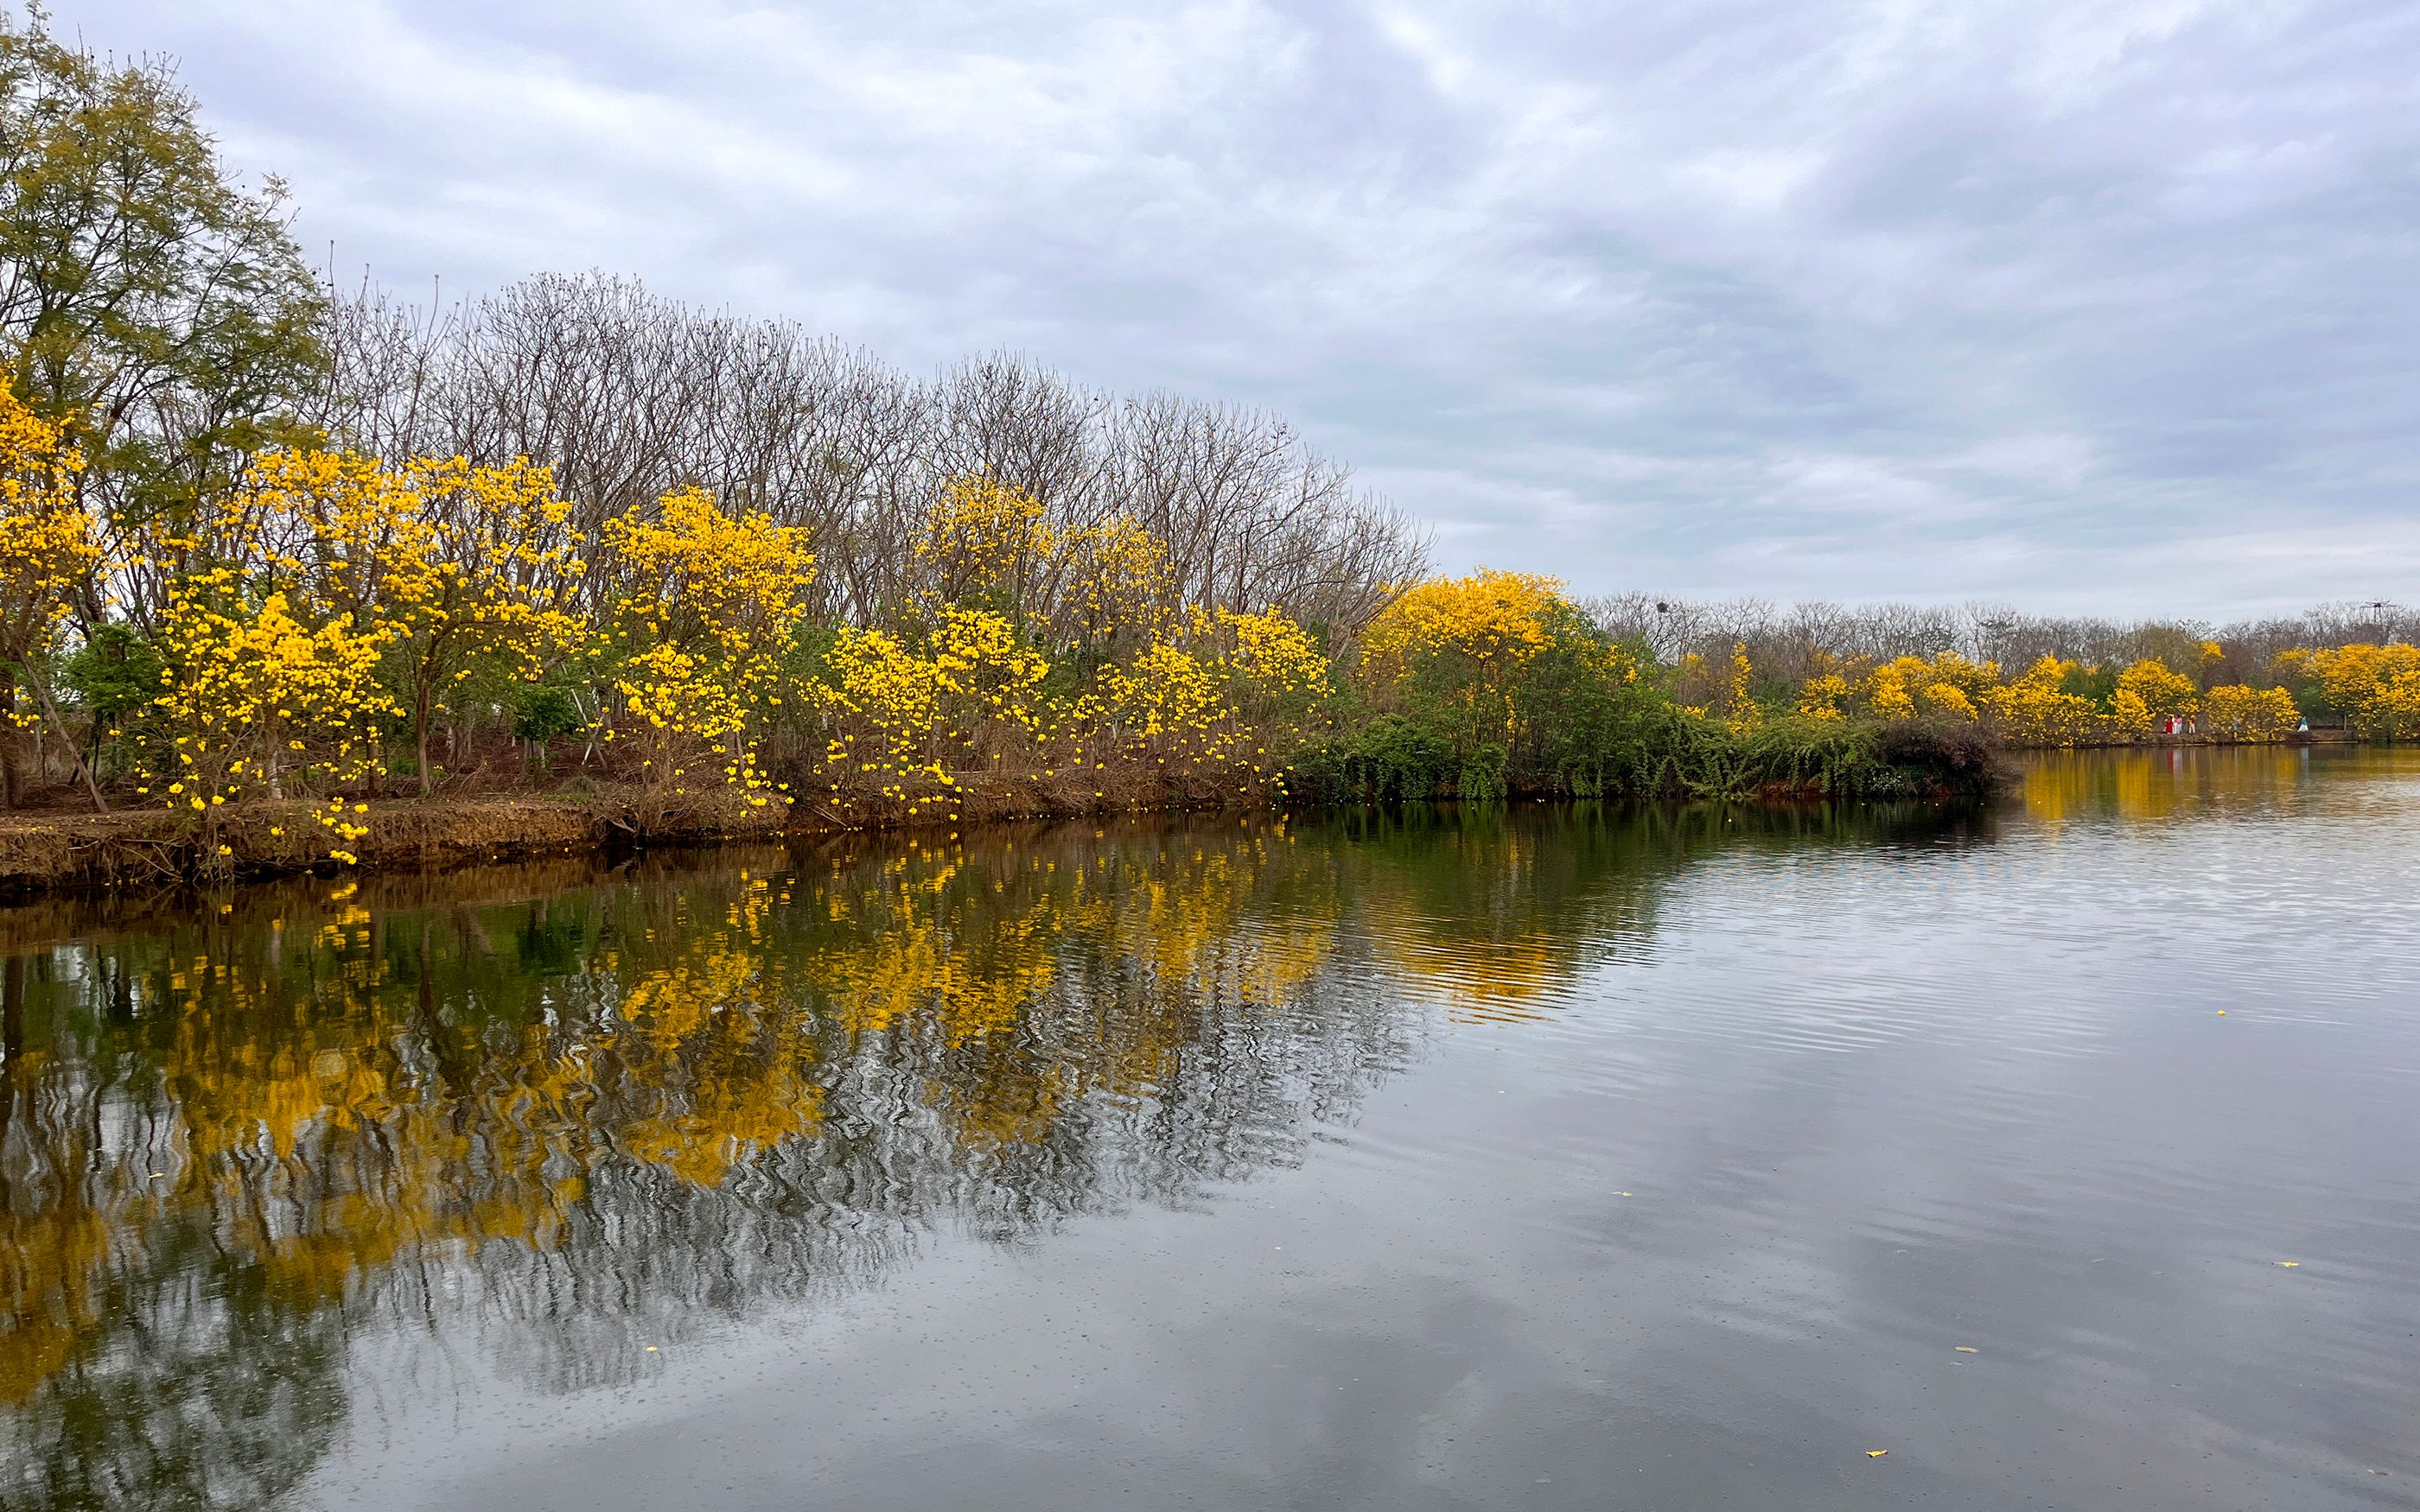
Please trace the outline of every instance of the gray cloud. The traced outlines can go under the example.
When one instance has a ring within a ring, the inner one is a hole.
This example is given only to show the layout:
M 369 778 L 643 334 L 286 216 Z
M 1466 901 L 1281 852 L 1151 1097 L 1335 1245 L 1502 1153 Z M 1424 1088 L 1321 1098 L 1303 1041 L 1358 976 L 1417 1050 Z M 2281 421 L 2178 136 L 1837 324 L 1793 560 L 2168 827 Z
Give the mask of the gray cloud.
M 394 284 L 474 291 L 536 270 L 613 269 L 687 299 L 802 318 L 914 366 L 1003 345 L 1109 386 L 1164 387 L 1278 409 L 1439 530 L 1442 559 L 1556 571 L 1584 593 L 1643 585 L 1690 593 L 2009 599 L 2047 609 L 2175 610 L 2227 617 L 2330 596 L 2411 596 L 2420 563 L 2413 449 L 2420 307 L 2420 11 L 2381 0 L 2302 5 L 2143 0 L 1487 5 L 1063 4 L 748 6 L 717 0 L 411 5 L 354 0 L 62 0 L 59 21 L 105 49 L 174 53 L 235 160 L 292 181 L 305 239 Z

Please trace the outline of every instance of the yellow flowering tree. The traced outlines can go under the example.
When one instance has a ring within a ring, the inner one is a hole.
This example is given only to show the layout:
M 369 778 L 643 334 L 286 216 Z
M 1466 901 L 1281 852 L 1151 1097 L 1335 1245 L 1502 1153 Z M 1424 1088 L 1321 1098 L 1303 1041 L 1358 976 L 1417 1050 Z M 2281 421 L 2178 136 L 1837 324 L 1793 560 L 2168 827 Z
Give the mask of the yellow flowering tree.
M 991 609 L 944 607 L 923 637 L 910 639 L 880 629 L 844 627 L 825 656 L 826 679 L 817 690 L 832 730 L 825 755 L 830 791 L 837 799 L 849 788 L 868 787 L 917 812 L 935 803 L 947 804 L 955 816 L 960 773 L 991 769 L 1041 751 L 1055 724 L 1039 689 L 1050 669 L 1047 658 L 1021 641 L 1008 618 Z
M 2223 685 L 2211 687 L 2200 696 L 2201 733 L 2216 739 L 2260 743 L 2280 741 L 2296 730 L 2301 714 L 2288 691 L 2281 687 L 2256 689 L 2244 685 Z
M 1309 630 L 1273 605 L 1258 613 L 1218 609 L 1209 625 L 1218 645 L 1214 659 L 1240 717 L 1258 726 L 1299 725 L 1322 715 L 1333 692 L 1329 660 Z
M 1726 722 L 1734 733 L 1746 733 L 1761 728 L 1764 722 L 1762 710 L 1753 697 L 1754 666 L 1744 642 L 1735 642 L 1730 658 L 1729 673 L 1725 689 Z
M 1871 716 L 1888 720 L 1925 717 L 1969 722 L 1977 720 L 1989 694 L 1999 686 L 2000 671 L 1996 663 L 1970 661 L 1955 652 L 1944 651 L 1930 658 L 1904 656 L 1874 668 L 1862 687 L 1863 701 Z
M 1947 650 L 1931 657 L 1906 656 L 1859 671 L 1857 665 L 1834 663 L 1808 679 L 1799 691 L 1798 713 L 1820 721 L 1838 719 L 1853 715 L 1889 721 L 1923 718 L 1960 723 L 1977 722 L 1990 693 L 2000 686 L 2000 670 L 1995 663 L 1972 661 Z
M 1131 517 L 1117 514 L 1088 527 L 1064 532 L 1049 545 L 1051 587 L 1045 628 L 1053 643 L 1101 659 L 1116 645 L 1147 644 L 1165 635 L 1172 621 L 1175 593 L 1165 543 Z
M 1370 790 L 1421 795 L 1446 787 L 1466 797 L 1505 791 L 1513 781 L 1543 781 L 1591 792 L 1644 737 L 1641 722 L 1672 712 L 1653 680 L 1643 678 L 1636 649 L 1613 642 L 1547 578 L 1481 569 L 1465 578 L 1429 580 L 1398 594 L 1364 631 L 1355 682 L 1360 699 L 1382 717 L 1337 748 L 1337 758 L 1360 774 L 1344 780 Z
M 2332 649 L 2297 649 L 2278 656 L 2275 670 L 2285 679 L 2311 684 L 2328 705 L 2341 713 L 2350 733 L 2366 739 L 2399 740 L 2420 737 L 2420 647 L 2405 644 L 2352 643 Z
M 580 536 L 567 526 L 570 505 L 555 493 L 551 471 L 522 460 L 501 467 L 473 466 L 463 458 L 415 458 L 394 470 L 352 452 L 280 452 L 261 458 L 225 508 L 219 554 L 249 565 L 264 590 L 282 593 L 308 617 L 343 620 L 354 635 L 375 639 L 385 656 L 387 680 L 411 726 L 420 791 L 433 791 L 427 735 L 435 718 L 453 713 L 458 691 L 482 671 L 508 681 L 530 682 L 577 648 L 582 628 L 571 603 L 581 575 Z
M 804 594 L 815 569 L 802 529 L 779 526 L 762 513 L 726 515 L 706 491 L 692 487 L 665 495 L 651 513 L 636 508 L 606 522 L 601 536 L 614 573 L 609 636 L 615 665 L 612 682 L 628 721 L 608 734 L 638 744 L 641 770 L 651 786 L 683 795 L 702 780 L 691 769 L 714 762 L 721 782 L 764 806 L 767 781 L 756 762 L 756 734 L 768 715 L 783 703 L 783 669 L 806 615 Z
M 1015 617 L 1023 615 L 1030 584 L 1047 566 L 1058 544 L 1040 501 L 1028 492 L 978 476 L 956 480 L 932 503 L 911 545 L 914 599 L 924 606 L 963 605 L 986 608 Z
M 1836 721 L 1845 718 L 1847 708 L 1856 690 L 1849 675 L 1839 670 L 1825 670 L 1808 678 L 1801 687 L 1797 702 L 1797 712 L 1802 717 L 1821 721 Z
M 96 809 L 107 809 L 97 780 L 67 730 L 42 665 L 70 614 L 73 593 L 87 579 L 101 554 L 75 487 L 85 458 L 67 440 L 61 427 L 30 411 L 14 394 L 12 375 L 0 368 L 0 661 L 13 679 L 32 692 L 63 745 L 71 752 Z M 39 716 L 15 709 L 12 700 L 5 715 L 17 727 L 28 725 Z
M 2128 666 L 2118 675 L 2115 700 L 2131 695 L 2145 717 L 2153 721 L 2194 714 L 2199 708 L 2199 693 L 2195 678 L 2174 671 L 2163 661 L 2146 657 Z
M 1311 726 L 1323 722 L 1332 690 L 1327 659 L 1309 632 L 1273 606 L 1249 614 L 1226 609 L 1192 611 L 1183 633 L 1155 641 L 1125 661 L 1102 668 L 1071 714 L 1076 728 L 1097 736 L 1098 752 L 1142 763 L 1168 779 L 1215 770 L 1220 782 L 1247 792 L 1276 776 L 1281 762 Z
M 1104 728 L 1111 745 L 1162 764 L 1192 765 L 1226 762 L 1233 755 L 1241 733 L 1217 668 L 1207 659 L 1180 645 L 1156 642 L 1125 665 L 1104 668 L 1083 713 Z
M 2088 699 L 2063 691 L 2066 682 L 2077 670 L 2077 663 L 2044 655 L 2021 676 L 2005 686 L 1987 690 L 1983 709 L 2003 736 L 2013 744 L 2064 748 L 2086 742 L 2100 733 L 2101 713 Z
M 348 864 L 359 858 L 349 847 L 365 834 L 360 803 L 348 806 L 346 794 L 375 777 L 380 765 L 380 722 L 399 712 L 376 681 L 382 643 L 378 634 L 361 635 L 340 619 L 311 625 L 292 613 L 284 594 L 272 593 L 256 608 L 242 605 L 233 568 L 220 567 L 181 579 L 173 587 L 161 638 L 163 687 L 155 703 L 168 733 L 147 764 L 147 792 L 191 820 L 203 837 L 206 856 L 232 854 L 218 836 L 226 807 L 249 796 L 320 798 L 317 819 L 338 841 L 328 855 Z
M 1430 579 L 1400 593 L 1376 615 L 1362 636 L 1359 678 L 1373 705 L 1383 712 L 1415 711 L 1440 719 L 1457 753 L 1510 743 L 1518 731 L 1514 692 L 1522 669 L 1551 644 L 1549 619 L 1566 601 L 1558 581 L 1540 576 L 1481 568 L 1463 578 Z

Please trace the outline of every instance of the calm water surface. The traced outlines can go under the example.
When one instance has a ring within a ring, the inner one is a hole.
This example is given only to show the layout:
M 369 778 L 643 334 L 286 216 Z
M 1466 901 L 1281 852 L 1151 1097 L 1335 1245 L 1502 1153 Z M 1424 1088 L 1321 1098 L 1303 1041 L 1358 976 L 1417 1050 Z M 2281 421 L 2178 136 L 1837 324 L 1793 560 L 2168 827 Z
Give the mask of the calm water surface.
M 1308 824 L 1210 822 L 994 834 L 957 844 L 856 843 L 250 890 L 208 903 L 28 907 L 0 916 L 0 1504 L 11 1507 L 747 1508 L 2357 1508 L 2420 1504 L 2420 753 L 2267 750 L 2064 757 L 1982 814 L 1545 809 Z

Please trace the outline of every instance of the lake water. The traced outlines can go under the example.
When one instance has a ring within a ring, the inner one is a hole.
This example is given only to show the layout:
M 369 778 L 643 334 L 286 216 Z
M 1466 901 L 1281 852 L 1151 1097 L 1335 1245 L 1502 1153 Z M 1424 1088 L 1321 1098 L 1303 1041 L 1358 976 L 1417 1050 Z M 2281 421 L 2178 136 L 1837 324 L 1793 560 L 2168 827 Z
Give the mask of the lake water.
M 2264 749 L 2061 756 L 1980 813 L 1545 808 L 1311 821 L 1149 822 L 653 857 L 613 872 L 568 863 L 0 914 L 0 1504 L 9 1507 L 678 1508 L 2356 1508 L 2420 1506 L 2420 751 Z

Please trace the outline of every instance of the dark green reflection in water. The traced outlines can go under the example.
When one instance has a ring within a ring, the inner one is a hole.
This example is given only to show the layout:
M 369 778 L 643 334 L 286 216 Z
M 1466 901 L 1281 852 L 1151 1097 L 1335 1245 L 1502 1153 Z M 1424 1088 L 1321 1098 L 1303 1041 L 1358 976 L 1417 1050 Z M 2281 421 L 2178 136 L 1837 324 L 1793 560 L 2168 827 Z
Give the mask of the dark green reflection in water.
M 1975 823 L 1932 813 L 1578 809 L 1373 815 L 1309 828 L 1249 821 L 997 834 L 959 846 L 900 843 L 733 851 L 600 873 L 568 862 L 452 876 L 262 887 L 213 902 L 19 909 L 8 918 L 0 1102 L 0 1439 L 12 1506 L 256 1505 L 299 1482 L 341 1432 L 370 1340 L 438 1335 L 540 1388 L 567 1392 L 636 1379 L 653 1366 L 646 1343 L 869 1281 L 940 1231 L 1018 1241 L 1082 1211 L 1191 1200 L 1202 1187 L 1297 1160 L 1313 1127 L 1351 1117 L 1363 1088 L 1419 1054 L 1439 1007 L 1488 1018 L 1531 1013 L 1596 955 L 1649 937 L 1660 887 L 1697 857 L 1726 847 L 1958 841 Z

